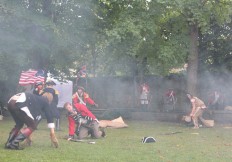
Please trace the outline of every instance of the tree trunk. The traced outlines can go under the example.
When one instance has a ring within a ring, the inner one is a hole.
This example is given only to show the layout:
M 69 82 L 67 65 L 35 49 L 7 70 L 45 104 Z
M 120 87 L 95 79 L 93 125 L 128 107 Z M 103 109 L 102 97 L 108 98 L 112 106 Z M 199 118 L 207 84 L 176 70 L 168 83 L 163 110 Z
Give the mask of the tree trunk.
M 44 0 L 42 6 L 43 4 L 43 11 L 42 11 L 44 15 L 50 18 L 52 18 L 53 14 L 52 16 L 52 0 Z
M 92 47 L 91 51 L 92 59 L 92 73 L 95 78 L 96 76 L 96 62 L 97 56 L 95 44 L 93 44 Z
M 92 44 L 91 47 L 92 62 L 92 66 L 91 71 L 93 75 L 94 79 L 96 76 L 96 61 L 97 57 L 96 48 L 95 44 Z M 96 95 L 95 91 L 95 87 L 93 86 L 91 91 L 92 93 L 92 97 L 94 97 L 94 99 Z
M 196 95 L 197 93 L 197 80 L 198 62 L 198 38 L 199 36 L 198 29 L 197 25 L 191 25 L 190 28 L 190 49 L 188 59 L 187 79 L 187 89 L 188 93 L 193 94 L 191 95 Z

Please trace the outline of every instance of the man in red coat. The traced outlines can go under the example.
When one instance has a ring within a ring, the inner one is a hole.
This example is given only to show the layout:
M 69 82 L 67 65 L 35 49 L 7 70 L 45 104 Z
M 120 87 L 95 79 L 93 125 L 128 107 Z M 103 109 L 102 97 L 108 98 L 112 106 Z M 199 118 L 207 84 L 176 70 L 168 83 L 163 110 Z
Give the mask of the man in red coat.
M 94 100 L 90 98 L 88 93 L 86 93 L 84 88 L 80 86 L 77 87 L 77 91 L 74 95 L 73 93 L 73 106 L 76 107 L 81 114 L 81 115 L 85 116 L 89 116 L 88 115 L 93 118 L 95 117 L 88 109 L 86 105 L 87 103 L 94 106 L 98 107 L 98 103 L 97 105 Z
M 98 106 L 94 101 L 94 100 L 90 98 L 88 94 L 86 93 L 84 88 L 83 87 L 79 87 L 78 86 L 77 91 L 73 96 L 73 106 L 78 113 L 83 116 L 92 119 L 92 121 L 88 126 L 86 125 L 79 125 L 77 129 L 76 128 L 76 122 L 73 118 L 72 116 L 68 116 L 69 124 L 69 139 L 73 138 L 75 133 L 77 134 L 79 139 L 81 139 L 88 136 L 89 132 L 93 138 L 100 138 L 101 136 L 105 136 L 105 134 L 103 131 L 99 131 L 99 123 L 97 119 L 93 113 L 87 108 L 86 104 L 94 105 L 94 106 L 98 107 Z

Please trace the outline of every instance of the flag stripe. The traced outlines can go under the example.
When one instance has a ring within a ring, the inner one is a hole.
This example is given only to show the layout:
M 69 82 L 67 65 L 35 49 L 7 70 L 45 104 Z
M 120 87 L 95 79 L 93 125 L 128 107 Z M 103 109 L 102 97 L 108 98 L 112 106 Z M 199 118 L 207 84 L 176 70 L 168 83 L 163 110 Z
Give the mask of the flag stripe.
M 22 71 L 19 81 L 19 85 L 24 86 L 32 84 L 35 84 L 37 82 L 44 82 L 45 77 L 40 75 L 39 75 L 38 71 L 34 70 L 30 70 L 26 71 Z M 43 72 L 42 75 L 44 74 Z

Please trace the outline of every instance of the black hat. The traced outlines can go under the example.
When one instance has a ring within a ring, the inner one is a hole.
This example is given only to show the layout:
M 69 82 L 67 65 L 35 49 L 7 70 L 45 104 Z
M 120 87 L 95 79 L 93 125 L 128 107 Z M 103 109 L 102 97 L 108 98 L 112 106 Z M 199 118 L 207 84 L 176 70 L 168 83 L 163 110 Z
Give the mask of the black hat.
M 151 143 L 156 142 L 156 139 L 153 137 L 143 137 L 142 139 L 142 143 Z
M 56 83 L 54 81 L 50 80 L 49 79 L 46 83 L 46 85 L 56 85 Z
M 43 82 L 37 82 L 36 81 L 35 86 L 43 85 Z

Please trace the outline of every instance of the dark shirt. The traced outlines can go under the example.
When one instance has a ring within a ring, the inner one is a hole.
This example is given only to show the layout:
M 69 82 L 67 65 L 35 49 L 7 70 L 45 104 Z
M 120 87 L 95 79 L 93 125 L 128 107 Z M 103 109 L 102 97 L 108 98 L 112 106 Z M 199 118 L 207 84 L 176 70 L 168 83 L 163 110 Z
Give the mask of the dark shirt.
M 19 108 L 28 107 L 29 110 L 34 119 L 41 115 L 41 112 L 44 112 L 47 120 L 47 123 L 53 123 L 53 119 L 52 114 L 48 100 L 44 97 L 29 93 L 25 93 L 26 97 L 26 100 L 23 102 L 17 102 L 16 100 L 16 106 Z

